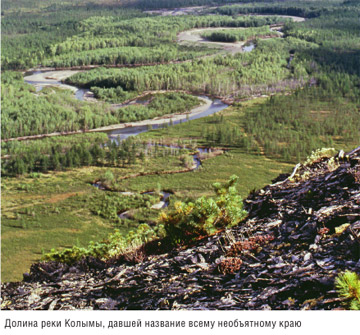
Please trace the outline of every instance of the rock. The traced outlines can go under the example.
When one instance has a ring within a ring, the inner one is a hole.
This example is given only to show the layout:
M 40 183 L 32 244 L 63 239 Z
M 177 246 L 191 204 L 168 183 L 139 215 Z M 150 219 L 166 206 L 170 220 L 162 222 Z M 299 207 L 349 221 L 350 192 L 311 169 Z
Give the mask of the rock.
M 110 298 L 99 298 L 101 299 L 97 299 L 95 302 L 98 306 L 100 310 L 111 310 L 115 309 L 115 307 L 119 304 L 118 301 L 114 300 Z
M 106 262 L 91 258 L 86 258 L 71 266 L 54 262 L 33 264 L 29 274 L 25 274 L 23 283 L 2 283 L 1 309 L 57 309 L 61 310 L 82 309 L 141 309 L 145 310 L 164 309 L 188 310 L 237 309 L 277 310 L 282 309 L 342 309 L 342 301 L 337 295 L 334 284 L 336 274 L 346 270 L 360 272 L 359 248 L 360 242 L 360 186 L 355 177 L 360 165 L 360 149 L 352 152 L 347 159 L 339 160 L 339 167 L 333 171 L 329 171 L 326 158 L 308 166 L 299 166 L 291 181 L 284 176 L 275 184 L 264 187 L 262 191 L 253 193 L 244 201 L 249 216 L 237 226 L 226 232 L 221 232 L 198 241 L 189 247 L 176 248 L 163 254 L 149 255 L 140 263 L 122 263 L 118 260 Z M 233 245 L 241 246 L 231 258 L 228 253 L 234 250 Z
M 56 300 L 53 300 L 50 304 L 48 308 L 50 310 L 54 310 L 56 307 L 57 303 L 59 299 L 54 299 Z

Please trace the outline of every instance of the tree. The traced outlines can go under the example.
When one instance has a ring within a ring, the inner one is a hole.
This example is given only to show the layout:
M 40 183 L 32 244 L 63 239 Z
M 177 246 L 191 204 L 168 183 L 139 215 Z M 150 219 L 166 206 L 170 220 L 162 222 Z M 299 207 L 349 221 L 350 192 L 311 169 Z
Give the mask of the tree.
M 60 158 L 58 153 L 56 151 L 54 154 L 53 152 L 51 156 L 50 157 L 50 163 L 49 165 L 51 169 L 56 171 L 61 169 Z
M 23 161 L 20 157 L 17 157 L 14 162 L 14 165 L 12 169 L 13 170 L 15 174 L 19 174 L 20 175 L 25 173 L 27 169 Z
M 45 155 L 41 158 L 40 163 L 40 171 L 44 173 L 47 173 L 49 169 L 50 163 L 50 161 L 49 156 Z

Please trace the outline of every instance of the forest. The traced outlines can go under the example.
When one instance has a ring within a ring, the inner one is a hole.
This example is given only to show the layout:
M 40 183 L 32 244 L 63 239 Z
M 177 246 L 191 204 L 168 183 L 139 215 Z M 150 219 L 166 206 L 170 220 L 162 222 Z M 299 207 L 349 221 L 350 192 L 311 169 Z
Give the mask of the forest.
M 278 37 L 278 35 L 276 32 L 272 32 L 267 26 L 259 28 L 251 28 L 239 30 L 219 30 L 212 32 L 204 32 L 201 36 L 211 41 L 220 42 L 232 43 L 242 41 L 252 40 L 259 37 L 260 38 L 266 36 L 267 38 Z
M 123 141 L 110 141 L 104 133 L 99 134 L 89 134 L 70 136 L 63 138 L 54 138 L 25 142 L 7 142 L 2 145 L 2 153 L 4 158 L 1 171 L 3 176 L 17 176 L 26 174 L 39 175 L 36 173 L 46 173 L 50 171 L 60 171 L 87 166 L 114 167 L 120 167 L 131 166 L 140 161 L 143 165 L 148 157 L 178 157 L 187 168 L 186 160 L 181 148 L 170 148 L 164 147 L 155 143 L 136 141 L 131 137 Z
M 139 105 L 130 106 L 123 108 L 112 108 L 109 104 L 103 103 L 96 104 L 80 102 L 74 98 L 72 92 L 48 87 L 35 94 L 35 88 L 23 82 L 21 74 L 13 72 L 4 72 L 2 79 L 2 138 L 6 139 L 16 137 L 57 132 L 85 131 L 91 129 L 124 122 L 143 120 L 170 113 L 187 111 L 199 104 L 198 98 L 182 93 L 171 93 L 152 97 L 150 103 L 145 106 Z M 104 93 L 102 89 L 95 90 L 95 94 L 102 97 L 106 96 L 108 100 L 118 102 L 118 92 L 122 98 L 128 98 L 128 95 L 123 96 L 123 90 L 115 90 L 116 98 L 111 100 L 112 89 Z
M 312 43 L 293 38 L 288 40 L 272 39 L 259 41 L 253 53 L 243 53 L 230 57 L 217 56 L 213 58 L 202 58 L 189 63 L 162 65 L 142 68 L 112 69 L 101 68 L 77 74 L 67 79 L 67 83 L 86 88 L 96 87 L 105 88 L 120 87 L 126 91 L 163 90 L 174 90 L 183 89 L 198 94 L 207 94 L 215 96 L 234 96 L 238 98 L 259 94 L 266 93 L 272 90 L 285 90 L 289 87 L 299 84 L 309 76 L 303 63 L 298 63 L 294 60 L 294 70 L 287 68 L 291 50 L 297 47 L 305 49 L 312 48 Z
M 266 1 L 180 0 L 141 0 L 92 2 L 81 0 L 70 3 L 57 0 L 47 0 L 35 3 L 31 0 L 6 1 L 2 2 L 1 108 L 2 209 L 4 226 L 2 245 L 3 254 L 26 259 L 21 270 L 13 267 L 9 258 L 3 258 L 5 280 L 18 280 L 35 257 L 70 262 L 87 255 L 108 255 L 125 250 L 128 244 L 166 236 L 172 241 L 192 239 L 221 229 L 216 220 L 224 195 L 229 201 L 226 210 L 229 227 L 246 214 L 238 206 L 231 220 L 234 203 L 254 189 L 261 188 L 321 147 L 350 150 L 360 142 L 360 6 L 358 1 L 327 0 L 319 1 Z M 109 132 L 89 133 L 96 128 L 152 119 L 176 113 L 187 113 L 200 105 L 205 95 L 211 100 L 212 106 L 226 103 L 229 107 L 209 116 L 174 125 L 170 115 L 166 127 L 153 130 L 149 125 L 144 133 L 121 141 Z M 77 73 L 64 79 L 64 83 L 88 90 L 93 94 L 91 99 L 78 100 L 72 91 L 49 85 L 40 89 L 23 81 L 25 75 L 46 69 L 50 72 L 77 69 Z M 253 44 L 252 51 L 230 52 L 214 42 Z M 168 204 L 163 213 L 151 207 L 160 200 L 164 192 L 170 194 Z M 205 6 L 181 15 L 171 15 L 171 9 L 188 6 Z M 179 34 L 185 32 L 204 41 L 200 43 L 179 40 Z M 196 216 L 207 221 L 208 215 L 215 219 L 206 226 L 192 226 Z M 24 136 L 53 134 L 58 136 L 29 140 L 15 139 Z M 192 235 L 179 236 L 183 227 L 192 231 Z M 130 210 L 129 218 L 119 219 L 118 214 Z M 201 213 L 200 203 L 207 204 L 209 212 Z M 187 220 L 183 214 L 191 210 L 195 216 Z M 199 169 L 188 172 L 198 158 Z M 306 18 L 297 22 L 282 15 Z M 60 229 L 73 229 L 74 234 L 64 234 Z M 31 252 L 19 247 L 23 244 L 32 246 Z M 31 234 L 39 234 L 39 240 L 32 242 Z M 211 184 L 222 182 L 216 186 L 212 195 Z M 230 178 L 235 172 L 241 179 Z M 189 33 L 199 28 L 199 35 Z M 128 198 L 118 192 L 133 194 Z M 16 241 L 10 239 L 20 231 Z
M 341 77 L 335 75 L 320 82 L 318 87 L 308 87 L 296 90 L 291 96 L 273 96 L 265 103 L 246 109 L 244 116 L 247 122 L 239 122 L 235 120 L 219 117 L 214 124 L 203 129 L 203 136 L 214 146 L 226 146 L 242 148 L 248 152 L 263 152 L 269 157 L 286 161 L 302 161 L 310 152 L 322 147 L 338 147 L 355 146 L 360 141 L 359 94 L 359 88 L 352 86 L 352 78 L 348 74 Z M 329 92 L 333 92 L 331 101 L 329 101 Z M 351 87 L 347 92 L 346 87 Z

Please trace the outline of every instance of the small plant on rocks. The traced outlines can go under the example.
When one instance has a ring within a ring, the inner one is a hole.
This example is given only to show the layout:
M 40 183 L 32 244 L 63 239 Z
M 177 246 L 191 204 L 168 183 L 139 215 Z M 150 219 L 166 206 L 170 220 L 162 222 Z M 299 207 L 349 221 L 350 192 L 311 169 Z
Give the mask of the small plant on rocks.
M 213 185 L 217 197 L 211 198 L 202 197 L 193 202 L 186 203 L 180 202 L 175 203 L 175 210 L 168 213 L 162 212 L 160 218 L 160 223 L 164 224 L 167 235 L 174 244 L 182 244 L 198 238 L 212 234 L 224 228 L 234 226 L 244 219 L 247 213 L 243 208 L 242 200 L 235 187 L 238 177 L 233 175 L 228 182 L 224 184 L 217 183 Z
M 240 258 L 234 257 L 227 257 L 223 259 L 218 266 L 218 269 L 219 273 L 224 274 L 232 274 L 240 270 L 242 264 L 242 260 Z
M 337 151 L 333 148 L 321 148 L 323 149 L 318 149 L 312 152 L 310 156 L 307 159 L 304 164 L 304 166 L 309 166 L 315 163 L 319 162 L 324 158 L 329 158 L 335 155 Z
M 336 286 L 338 293 L 341 297 L 346 298 L 344 303 L 347 308 L 351 310 L 360 310 L 360 280 L 357 274 L 353 272 L 347 271 L 344 273 L 339 275 L 336 280 Z
M 251 237 L 248 239 L 243 241 L 239 241 L 231 245 L 230 249 L 227 254 L 227 256 L 233 257 L 241 255 L 241 254 L 244 250 L 255 251 L 262 245 L 263 245 L 273 240 L 274 240 L 274 235 L 270 234 L 266 234 L 268 235 L 260 235 Z

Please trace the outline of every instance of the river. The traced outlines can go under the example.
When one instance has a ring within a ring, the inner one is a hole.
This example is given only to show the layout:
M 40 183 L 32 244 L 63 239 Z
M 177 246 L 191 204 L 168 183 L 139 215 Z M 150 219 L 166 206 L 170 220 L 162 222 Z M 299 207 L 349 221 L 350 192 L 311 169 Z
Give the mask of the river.
M 39 70 L 35 71 L 26 72 L 24 76 L 24 81 L 29 84 L 35 86 L 36 92 L 40 91 L 45 87 L 51 86 L 52 87 L 57 87 L 70 90 L 74 92 L 76 99 L 83 101 L 86 96 L 91 96 L 92 94 L 89 89 L 84 89 L 80 88 L 70 85 L 64 84 L 62 81 L 74 74 L 78 73 L 80 71 L 72 70 L 58 71 L 54 70 L 50 71 L 43 71 Z
M 91 132 L 101 131 L 106 132 L 110 138 L 116 138 L 120 137 L 121 140 L 128 138 L 130 136 L 134 136 L 152 129 L 157 129 L 165 125 L 176 124 L 208 116 L 224 109 L 228 107 L 228 105 L 217 99 L 213 100 L 205 96 L 197 96 L 204 104 L 193 109 L 188 113 L 176 114 L 159 117 L 154 119 L 135 122 L 131 122 L 108 126 L 91 130 Z M 83 89 L 73 86 L 65 84 L 61 81 L 80 71 L 74 70 L 57 71 L 36 71 L 26 73 L 24 77 L 25 82 L 35 86 L 38 91 L 47 86 L 57 87 L 71 90 L 75 93 L 75 97 L 79 100 L 86 100 L 91 94 L 90 90 Z
M 168 115 L 163 117 L 136 122 L 124 123 L 90 130 L 93 132 L 98 131 L 107 132 L 110 138 L 116 138 L 125 139 L 130 136 L 134 136 L 152 129 L 157 129 L 161 127 L 165 124 L 176 124 L 204 117 L 215 113 L 224 109 L 229 106 L 217 99 L 212 100 L 204 96 L 197 97 L 204 102 L 203 106 L 195 108 L 187 114 Z M 93 97 L 92 91 L 84 89 L 62 83 L 65 79 L 80 71 L 72 70 L 58 71 L 54 70 L 50 71 L 44 71 L 37 71 L 26 73 L 24 77 L 24 81 L 35 86 L 37 92 L 46 86 L 58 87 L 72 90 L 78 100 L 86 100 L 97 101 Z M 210 42 L 205 40 L 200 36 L 201 32 L 210 28 L 204 28 L 200 29 L 194 29 L 182 32 L 178 36 L 178 43 L 189 42 L 215 44 L 221 45 L 224 49 L 230 53 L 243 52 L 251 52 L 256 46 L 252 43 L 248 44 L 240 43 L 226 43 Z M 296 22 L 304 21 L 304 18 L 278 15 L 285 18 L 290 18 Z M 51 136 L 62 135 L 59 133 L 55 133 Z M 217 29 L 226 29 L 219 26 Z M 114 104 L 113 108 L 120 106 Z

